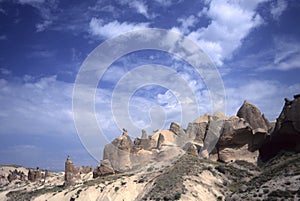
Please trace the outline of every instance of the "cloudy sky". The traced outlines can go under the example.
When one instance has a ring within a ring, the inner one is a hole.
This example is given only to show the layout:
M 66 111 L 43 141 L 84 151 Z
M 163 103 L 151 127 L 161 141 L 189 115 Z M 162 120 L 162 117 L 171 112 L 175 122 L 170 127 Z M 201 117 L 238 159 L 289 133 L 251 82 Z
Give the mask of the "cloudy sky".
M 80 140 L 86 137 L 77 133 L 73 119 L 72 102 L 74 84 L 81 65 L 96 47 L 105 41 L 126 32 L 146 28 L 158 28 L 180 33 L 194 42 L 209 56 L 216 67 L 225 89 L 225 113 L 230 116 L 235 114 L 239 106 L 246 100 L 256 104 L 269 120 L 274 121 L 280 112 L 286 97 L 292 99 L 294 94 L 300 93 L 300 2 L 296 0 L 202 0 L 130 0 L 59 1 L 55 0 L 0 0 L 0 138 L 0 164 L 20 164 L 32 167 L 37 166 L 50 169 L 63 169 L 66 156 L 70 155 L 76 165 L 96 165 L 96 160 L 88 152 Z M 187 123 L 201 114 L 212 112 L 212 102 L 207 85 L 201 76 L 197 76 L 192 66 L 169 53 L 155 50 L 145 50 L 123 55 L 107 68 L 98 85 L 95 96 L 95 113 L 99 127 L 105 137 L 93 140 L 110 140 L 122 133 L 117 123 L 130 119 L 132 124 L 126 126 L 131 136 L 140 136 L 133 128 L 146 129 L 148 133 L 155 129 L 166 128 L 171 121 L 180 122 L 185 127 Z M 178 94 L 156 80 L 152 85 L 142 85 L 133 93 L 127 93 L 126 88 L 130 88 L 140 76 L 146 80 L 157 77 L 162 72 L 145 69 L 138 75 L 138 66 L 152 64 L 168 67 L 177 76 L 181 77 L 185 83 L 169 80 L 170 86 L 183 93 L 188 89 L 192 91 L 194 96 L 184 100 L 197 104 L 197 114 L 191 112 L 188 119 L 182 119 L 182 99 L 178 98 Z M 124 110 L 124 106 L 117 101 L 112 104 L 113 92 L 117 87 L 118 97 L 129 96 L 125 113 L 117 113 Z M 101 148 L 87 148 L 94 149 L 101 155 Z

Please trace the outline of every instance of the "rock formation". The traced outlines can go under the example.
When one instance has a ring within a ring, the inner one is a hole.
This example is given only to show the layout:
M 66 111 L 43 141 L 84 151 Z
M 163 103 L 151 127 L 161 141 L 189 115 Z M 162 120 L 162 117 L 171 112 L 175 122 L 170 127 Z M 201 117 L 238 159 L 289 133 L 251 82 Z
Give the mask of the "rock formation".
M 93 172 L 93 178 L 104 176 L 112 174 L 116 173 L 115 172 L 112 166 L 111 165 L 110 161 L 107 159 L 101 161 L 100 165 L 97 166 Z
M 251 126 L 253 133 L 261 132 L 262 133 L 269 133 L 269 131 L 271 127 L 269 121 L 265 118 L 264 114 L 261 114 L 260 110 L 253 104 L 247 101 L 244 101 L 244 102 L 240 109 L 238 110 L 237 115 L 238 117 L 242 118 Z
M 217 148 L 218 160 L 224 162 L 229 162 L 243 158 L 243 160 L 246 160 L 250 162 L 256 162 L 258 155 L 257 151 L 251 149 L 252 145 L 253 137 L 252 130 L 249 124 L 245 120 L 235 116 L 225 120 L 223 129 L 216 147 Z
M 15 180 L 19 180 L 24 181 L 26 178 L 25 174 L 23 173 L 25 172 L 19 171 L 16 169 L 14 171 L 10 171 L 10 172 L 7 177 L 7 179 L 10 183 L 11 182 Z
M 70 156 L 68 156 L 66 161 L 65 164 L 65 175 L 64 179 L 65 181 L 65 185 L 72 185 L 74 184 L 76 180 L 80 178 L 80 174 L 86 174 L 93 171 L 93 168 L 90 166 L 88 166 L 76 167 L 73 163 L 70 158 Z
M 68 156 L 66 161 L 65 164 L 65 185 L 69 185 L 74 184 L 76 178 L 78 178 L 78 173 L 79 173 L 77 169 L 71 160 L 69 156 Z
M 41 170 L 37 167 L 36 169 L 29 169 L 28 174 L 28 180 L 33 182 L 38 181 L 40 181 L 41 180 L 43 175 L 42 174 Z
M 295 96 L 293 101 L 285 99 L 285 104 L 279 116 L 276 121 L 276 124 L 274 130 L 271 135 L 261 147 L 260 150 L 260 157 L 264 162 L 275 156 L 279 152 L 283 150 L 289 151 L 300 152 L 300 94 Z
M 127 130 L 123 129 L 123 134 L 112 141 L 111 143 L 106 145 L 104 149 L 103 159 L 105 160 L 106 159 L 110 161 L 111 162 L 111 166 L 116 170 L 122 172 L 128 170 L 132 168 L 130 157 L 130 153 L 132 149 L 133 145 L 133 143 L 127 132 Z
M 175 146 L 176 148 L 177 144 L 176 139 L 181 138 L 186 134 L 179 124 L 175 123 L 172 123 L 169 130 L 159 130 L 151 135 L 147 136 L 143 130 L 142 138 L 137 138 L 132 141 L 128 134 L 126 129 L 123 129 L 122 135 L 116 138 L 110 143 L 105 146 L 104 150 L 103 159 L 109 161 L 114 171 L 119 172 L 123 172 L 129 170 L 133 168 L 137 168 L 142 165 L 158 160 L 158 158 L 163 158 L 167 160 L 168 156 L 164 154 L 166 153 L 166 147 Z
M 115 139 L 109 144 L 105 146 L 104 153 L 104 158 L 110 162 L 113 169 L 120 172 L 129 170 L 141 164 L 145 164 L 150 161 L 160 160 L 168 158 L 167 154 L 172 147 L 180 148 L 194 155 L 199 155 L 203 157 L 224 162 L 232 162 L 236 160 L 245 160 L 249 162 L 256 162 L 258 158 L 260 146 L 268 139 L 273 128 L 273 126 L 265 117 L 255 105 L 246 100 L 237 112 L 237 116 L 227 117 L 222 113 L 218 112 L 213 115 L 205 114 L 188 124 L 187 129 L 183 129 L 178 123 L 172 122 L 168 130 L 159 130 L 148 136 L 142 130 L 142 138 L 136 138 L 133 142 L 124 128 L 123 134 Z M 267 157 L 271 152 L 275 154 L 284 147 L 292 147 L 292 150 L 299 150 L 299 133 L 300 129 L 299 122 L 299 109 L 300 95 L 295 97 L 294 101 L 287 100 L 283 111 L 277 121 L 276 126 L 272 135 L 266 144 L 261 148 L 262 158 Z M 270 148 L 271 144 L 273 148 Z

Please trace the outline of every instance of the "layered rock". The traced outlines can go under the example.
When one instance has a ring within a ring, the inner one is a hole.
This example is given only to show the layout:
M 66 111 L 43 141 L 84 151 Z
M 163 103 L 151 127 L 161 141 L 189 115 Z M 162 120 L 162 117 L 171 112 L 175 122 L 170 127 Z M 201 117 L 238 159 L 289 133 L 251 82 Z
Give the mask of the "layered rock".
M 260 150 L 260 157 L 264 162 L 275 156 L 279 152 L 283 150 L 288 151 L 300 152 L 300 94 L 295 96 L 293 101 L 285 99 L 285 104 L 282 111 L 276 121 L 276 124 L 274 130 L 271 135 L 261 147 Z

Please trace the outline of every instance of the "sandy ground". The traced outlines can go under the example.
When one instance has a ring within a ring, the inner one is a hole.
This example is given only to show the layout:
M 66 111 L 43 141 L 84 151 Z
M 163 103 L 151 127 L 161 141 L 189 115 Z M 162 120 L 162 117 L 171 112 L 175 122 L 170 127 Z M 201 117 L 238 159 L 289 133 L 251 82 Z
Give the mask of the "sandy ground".
M 185 178 L 184 185 L 185 185 L 187 189 L 187 193 L 182 195 L 180 200 L 184 201 L 188 200 L 193 201 L 215 201 L 217 196 L 223 196 L 216 184 L 222 184 L 222 180 L 221 179 L 214 176 L 212 174 L 210 171 L 204 171 L 199 175 L 201 176 L 190 176 Z

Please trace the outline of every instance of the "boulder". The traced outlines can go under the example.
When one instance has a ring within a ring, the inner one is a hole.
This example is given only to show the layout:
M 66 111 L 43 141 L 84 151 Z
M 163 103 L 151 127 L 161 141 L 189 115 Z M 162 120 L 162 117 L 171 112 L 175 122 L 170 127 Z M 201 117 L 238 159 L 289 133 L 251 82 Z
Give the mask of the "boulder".
M 244 119 L 251 127 L 253 131 L 253 133 L 262 132 L 260 133 L 265 133 L 267 134 L 271 128 L 271 126 L 269 122 L 265 117 L 255 105 L 247 101 L 244 101 L 243 105 L 240 108 L 237 113 L 237 116 Z
M 274 156 L 281 151 L 285 151 L 300 152 L 300 94 L 295 96 L 293 101 L 285 99 L 285 104 L 279 116 L 276 121 L 275 127 L 271 135 L 260 148 L 260 157 L 262 161 L 266 161 L 270 159 Z
M 178 136 L 182 136 L 186 134 L 185 133 L 183 129 L 181 128 L 180 124 L 176 123 L 177 122 L 172 122 L 169 129 L 171 131 Z
M 109 160 L 107 159 L 101 161 L 100 165 L 97 166 L 93 172 L 93 178 L 95 178 L 108 175 L 115 174 L 115 172 Z
M 190 142 L 188 149 L 187 148 L 187 153 L 197 156 L 198 156 L 198 150 L 196 146 L 197 145 L 195 145 L 191 143 Z

